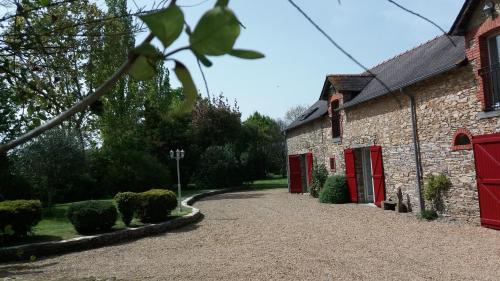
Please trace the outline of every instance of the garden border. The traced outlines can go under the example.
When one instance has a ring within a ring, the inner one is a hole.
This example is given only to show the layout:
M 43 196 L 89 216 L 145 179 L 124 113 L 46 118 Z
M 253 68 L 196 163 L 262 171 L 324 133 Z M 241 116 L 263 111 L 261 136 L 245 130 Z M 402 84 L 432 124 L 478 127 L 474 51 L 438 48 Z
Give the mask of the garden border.
M 240 190 L 233 188 L 200 193 L 187 198 L 181 202 L 182 206 L 193 209 L 190 213 L 181 217 L 172 220 L 157 224 L 152 224 L 136 228 L 129 228 L 113 232 L 90 236 L 79 237 L 61 241 L 43 242 L 0 248 L 0 262 L 25 261 L 30 260 L 32 256 L 37 258 L 47 256 L 72 252 L 92 249 L 125 242 L 159 234 L 185 226 L 196 222 L 202 219 L 203 215 L 200 210 L 192 206 L 196 201 L 206 197 Z

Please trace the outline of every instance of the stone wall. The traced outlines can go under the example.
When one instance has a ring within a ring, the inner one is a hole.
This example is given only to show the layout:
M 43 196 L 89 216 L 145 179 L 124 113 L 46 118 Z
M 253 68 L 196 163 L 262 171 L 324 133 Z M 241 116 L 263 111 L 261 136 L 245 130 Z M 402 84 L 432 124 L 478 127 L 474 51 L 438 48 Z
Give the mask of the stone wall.
M 481 135 L 500 131 L 500 118 L 479 119 L 478 115 L 482 110 L 481 104 L 477 97 L 477 88 L 474 75 L 470 66 L 465 66 L 407 88 L 405 92 L 415 96 L 419 137 L 421 149 L 422 167 L 424 176 L 434 173 L 445 172 L 450 178 L 453 185 L 444 197 L 445 215 L 464 221 L 479 222 L 479 207 L 473 154 L 472 150 L 452 150 L 452 139 L 456 131 L 462 127 L 468 130 L 474 135 Z M 401 188 L 404 194 L 409 194 L 415 211 L 418 211 L 418 203 L 415 161 L 412 136 L 411 113 L 409 106 L 409 98 L 398 93 L 379 98 L 345 110 L 342 114 L 343 133 L 341 144 L 334 143 L 331 137 L 330 120 L 326 117 L 288 132 L 287 141 L 289 154 L 313 152 L 315 158 L 328 165 L 329 157 L 335 156 L 337 164 L 337 171 L 343 173 L 344 169 L 343 152 L 345 148 L 365 147 L 375 145 L 382 146 L 383 159 L 386 182 L 386 197 L 395 199 L 397 189 Z

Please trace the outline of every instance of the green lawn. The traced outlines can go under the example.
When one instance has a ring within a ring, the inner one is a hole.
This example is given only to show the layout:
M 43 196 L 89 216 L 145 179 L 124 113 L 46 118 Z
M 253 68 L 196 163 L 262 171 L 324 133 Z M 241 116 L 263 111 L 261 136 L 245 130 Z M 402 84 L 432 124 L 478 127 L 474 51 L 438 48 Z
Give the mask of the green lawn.
M 80 236 L 74 229 L 72 225 L 66 218 L 66 211 L 72 203 L 66 203 L 64 204 L 57 204 L 50 208 L 45 208 L 43 212 L 43 219 L 38 225 L 34 227 L 32 235 L 22 240 L 12 244 L 8 244 L 7 246 L 38 242 L 53 241 L 68 239 L 78 237 Z M 287 188 L 287 178 L 269 178 L 271 179 L 258 180 L 248 185 L 249 189 Z M 190 189 L 182 191 L 182 200 L 196 194 L 213 190 L 205 189 Z M 183 208 L 181 213 L 177 208 L 172 212 L 171 217 L 174 218 L 188 214 L 192 210 L 189 208 Z M 116 224 L 113 228 L 114 231 L 127 228 L 126 227 L 119 217 Z M 141 227 L 143 224 L 135 218 L 132 222 L 131 227 Z M 112 199 L 100 200 L 103 201 L 113 201 Z

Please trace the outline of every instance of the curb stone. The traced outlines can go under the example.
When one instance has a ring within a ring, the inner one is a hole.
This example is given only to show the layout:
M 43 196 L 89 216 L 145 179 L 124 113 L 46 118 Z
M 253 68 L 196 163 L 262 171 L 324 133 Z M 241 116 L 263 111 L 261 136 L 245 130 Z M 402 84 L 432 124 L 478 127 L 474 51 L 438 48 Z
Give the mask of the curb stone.
M 198 208 L 190 206 L 197 201 L 206 197 L 234 191 L 238 191 L 238 189 L 225 189 L 221 190 L 211 191 L 194 195 L 181 201 L 182 206 L 193 210 L 190 213 L 181 217 L 172 220 L 157 224 L 152 224 L 136 228 L 129 228 L 113 232 L 90 236 L 79 237 L 60 241 L 45 242 L 6 247 L 0 248 L 0 262 L 23 261 L 28 261 L 33 256 L 37 258 L 42 257 L 72 252 L 92 249 L 133 240 L 164 233 L 196 222 L 202 219 L 203 215 Z

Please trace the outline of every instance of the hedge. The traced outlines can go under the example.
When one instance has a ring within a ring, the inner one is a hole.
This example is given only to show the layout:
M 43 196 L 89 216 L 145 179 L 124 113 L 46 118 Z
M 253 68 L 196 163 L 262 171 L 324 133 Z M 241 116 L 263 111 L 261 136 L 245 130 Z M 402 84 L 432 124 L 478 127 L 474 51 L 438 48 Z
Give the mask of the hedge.
M 42 206 L 40 200 L 14 200 L 10 201 L 4 201 L 0 202 L 0 236 L 3 236 L 2 241 L 6 237 L 22 237 L 27 235 L 35 225 L 39 223 L 42 217 Z
M 115 206 L 112 202 L 104 201 L 84 201 L 72 204 L 67 211 L 67 216 L 77 232 L 81 234 L 89 234 L 108 231 L 115 225 L 117 217 L 117 211 Z
M 349 202 L 349 194 L 345 176 L 340 175 L 336 175 L 328 178 L 325 183 L 323 188 L 320 193 L 319 198 L 320 202 L 323 203 L 344 204 Z
M 154 189 L 144 192 L 138 194 L 137 201 L 137 214 L 141 222 L 148 223 L 156 223 L 161 222 L 167 220 L 170 213 L 177 206 L 177 202 L 176 195 L 172 191 L 160 189 Z

